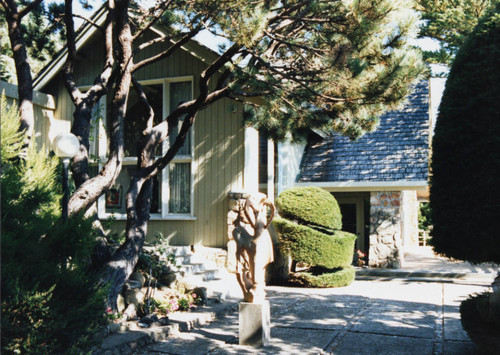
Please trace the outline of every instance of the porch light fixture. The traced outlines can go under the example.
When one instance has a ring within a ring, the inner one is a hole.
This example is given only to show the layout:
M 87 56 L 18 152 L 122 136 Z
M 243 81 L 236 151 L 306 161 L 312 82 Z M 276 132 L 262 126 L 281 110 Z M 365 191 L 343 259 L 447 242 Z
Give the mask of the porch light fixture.
M 71 133 L 61 133 L 56 136 L 52 144 L 55 154 L 62 159 L 63 163 L 63 197 L 61 205 L 62 205 L 62 217 L 65 222 L 68 217 L 69 187 L 68 184 L 68 173 L 69 163 L 70 159 L 74 157 L 77 153 L 79 149 L 80 145 L 79 141 L 77 137 Z

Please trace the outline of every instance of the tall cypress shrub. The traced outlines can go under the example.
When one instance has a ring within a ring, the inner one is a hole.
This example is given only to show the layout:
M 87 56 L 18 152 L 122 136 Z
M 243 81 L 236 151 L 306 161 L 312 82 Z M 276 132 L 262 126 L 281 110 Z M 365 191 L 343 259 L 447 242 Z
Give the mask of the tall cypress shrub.
M 58 159 L 47 158 L 43 152 L 37 152 L 34 147 L 29 147 L 26 158 L 19 158 L 24 136 L 18 132 L 19 120 L 15 107 L 7 108 L 3 96 L 0 103 L 1 127 L 1 233 L 2 237 L 1 260 L 1 350 L 2 354 L 16 353 L 37 354 L 80 353 L 89 345 L 97 328 L 104 320 L 104 290 L 96 288 L 96 279 L 88 267 L 94 242 L 91 221 L 78 217 L 70 219 L 63 224 L 60 220 L 60 187 L 58 183 Z
M 500 249 L 497 244 L 499 239 L 498 228 L 496 222 L 500 220 L 500 191 L 499 184 L 500 158 L 500 5 L 497 4 L 480 22 L 458 53 L 451 69 L 441 103 L 433 140 L 431 191 L 430 198 L 433 224 L 432 241 L 436 252 L 455 258 L 475 262 L 500 262 Z

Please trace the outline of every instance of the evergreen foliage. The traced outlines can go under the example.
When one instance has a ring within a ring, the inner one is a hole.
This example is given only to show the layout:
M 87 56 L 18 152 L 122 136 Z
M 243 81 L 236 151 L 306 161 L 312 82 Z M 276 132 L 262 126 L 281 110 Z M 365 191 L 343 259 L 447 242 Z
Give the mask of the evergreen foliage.
M 104 290 L 97 290 L 94 275 L 88 270 L 89 260 L 94 244 L 91 221 L 78 217 L 73 218 L 64 223 L 60 223 L 60 188 L 57 184 L 58 162 L 57 158 L 47 158 L 43 150 L 39 152 L 31 145 L 24 159 L 18 158 L 24 136 L 17 133 L 19 125 L 16 110 L 6 109 L 5 98 L 1 99 L 1 150 L 2 162 L 1 185 L 1 203 L 2 207 L 1 224 L 2 244 L 1 259 L 2 353 L 18 353 L 47 354 L 81 352 L 88 345 L 92 335 L 104 319 Z
M 435 51 L 424 51 L 424 59 L 430 63 L 441 63 L 450 65 L 455 57 L 456 53 L 463 44 L 468 36 L 475 27 L 480 19 L 492 4 L 498 3 L 498 0 L 416 0 L 417 8 L 421 11 L 423 23 L 418 36 L 422 38 L 428 37 L 438 41 L 440 45 L 440 49 Z
M 281 193 L 276 202 L 280 216 L 274 218 L 273 223 L 278 233 L 279 246 L 282 253 L 291 257 L 294 264 L 301 263 L 309 266 L 308 270 L 292 273 L 290 281 L 310 287 L 341 287 L 350 284 L 354 279 L 354 270 L 352 265 L 356 236 L 350 233 L 332 229 L 341 229 L 341 216 L 338 204 L 334 197 L 329 193 L 318 188 L 310 187 L 288 189 Z
M 493 294 L 490 292 L 470 295 L 467 299 L 461 302 L 460 307 L 461 322 L 463 327 L 467 332 L 470 337 L 479 347 L 480 353 L 485 354 L 497 354 L 500 347 L 500 318 L 500 310 L 493 308 L 490 299 Z
M 32 74 L 38 73 L 62 47 L 63 41 L 63 37 L 61 15 L 63 12 L 64 4 L 57 4 L 53 2 L 44 7 L 43 1 L 39 6 L 35 7 L 23 20 L 22 25 L 23 38 L 28 52 Z M 12 83 L 16 83 L 16 72 L 8 32 L 7 24 L 5 20 L 5 9 L 0 5 L 0 79 Z M 20 7 L 26 3 L 20 1 L 16 1 Z
M 280 240 L 280 248 L 286 255 L 290 255 L 293 260 L 311 265 L 321 266 L 325 268 L 333 269 L 343 267 L 352 263 L 353 253 L 356 236 L 350 233 L 341 231 L 335 231 L 331 234 L 326 234 L 280 217 L 276 217 L 273 221 L 274 225 L 283 237 Z
M 291 281 L 302 285 L 306 287 L 324 288 L 331 287 L 344 287 L 350 285 L 355 279 L 355 270 L 353 266 L 348 266 L 344 268 L 332 270 L 321 268 L 314 268 L 305 272 L 295 273 L 292 277 Z
M 268 137 L 281 140 L 291 133 L 292 138 L 299 141 L 305 138 L 312 128 L 328 132 L 334 131 L 355 138 L 376 128 L 381 114 L 388 110 L 399 108 L 411 90 L 411 83 L 415 83 L 425 71 L 420 52 L 407 43 L 408 39 L 416 36 L 418 15 L 412 9 L 413 1 L 402 0 L 340 1 L 314 1 L 304 2 L 286 2 L 281 10 L 277 1 L 274 5 L 290 19 L 301 19 L 288 28 L 282 20 L 266 24 L 265 19 L 272 19 L 275 13 L 271 5 L 250 9 L 244 22 L 223 24 L 234 29 L 230 36 L 231 41 L 245 44 L 251 56 L 247 66 L 234 68 L 240 79 L 232 84 L 232 89 L 237 91 L 240 86 L 249 87 L 251 92 L 266 92 L 264 102 L 257 108 L 247 107 L 246 121 Z M 252 43 L 250 38 L 258 38 L 259 31 L 267 30 L 259 42 Z
M 432 230 L 432 225 L 431 212 L 430 203 L 428 202 L 421 202 L 419 206 L 418 223 L 418 227 L 420 230 L 424 230 L 428 231 Z
M 308 224 L 313 228 L 320 228 L 334 230 L 341 230 L 342 226 L 342 218 L 339 206 L 332 194 L 322 189 L 314 187 L 307 187 L 305 188 L 292 188 L 282 192 L 276 202 L 279 207 L 279 212 L 282 217 L 292 220 L 298 220 L 302 224 Z
M 430 200 L 431 204 L 433 225 L 432 242 L 436 252 L 455 258 L 475 262 L 500 262 L 500 248 L 495 247 L 498 241 L 498 231 L 495 221 L 500 220 L 498 173 L 500 167 L 500 3 L 484 17 L 458 53 L 451 69 L 444 93 L 434 135 Z

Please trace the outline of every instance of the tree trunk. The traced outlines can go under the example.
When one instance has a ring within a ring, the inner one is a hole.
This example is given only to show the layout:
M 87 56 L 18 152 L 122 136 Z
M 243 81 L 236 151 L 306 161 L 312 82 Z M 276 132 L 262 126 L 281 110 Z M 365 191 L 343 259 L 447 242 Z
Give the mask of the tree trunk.
M 149 217 L 149 210 L 151 205 L 152 189 L 152 180 L 148 179 L 143 185 L 141 190 L 134 204 L 137 212 L 136 218 L 127 220 L 126 235 L 126 240 L 115 253 L 103 269 L 101 283 L 109 285 L 109 289 L 107 303 L 114 311 L 118 308 L 116 303 L 118 295 L 122 292 L 123 286 L 134 270 L 137 263 L 145 241 Z
M 93 105 L 87 103 L 87 100 L 83 100 L 75 109 L 73 123 L 71 131 L 79 140 L 80 146 L 79 150 L 73 159 L 71 167 L 76 188 L 78 188 L 86 181 L 90 179 L 88 165 L 90 125 Z
M 5 11 L 8 25 L 9 34 L 17 76 L 19 101 L 18 103 L 21 123 L 20 128 L 21 131 L 26 131 L 28 144 L 33 134 L 34 126 L 33 91 L 33 83 L 25 44 L 23 40 L 20 23 L 21 19 L 17 9 L 10 9 L 10 11 Z

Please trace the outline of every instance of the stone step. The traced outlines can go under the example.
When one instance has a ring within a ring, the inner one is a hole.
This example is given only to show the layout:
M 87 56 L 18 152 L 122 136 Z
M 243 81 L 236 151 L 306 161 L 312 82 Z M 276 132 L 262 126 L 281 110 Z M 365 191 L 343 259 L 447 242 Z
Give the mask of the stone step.
M 190 254 L 188 255 L 184 255 L 176 256 L 175 259 L 177 265 L 195 264 L 199 264 L 202 263 L 206 265 L 210 265 L 211 267 L 215 267 L 215 263 L 213 261 L 207 260 L 202 256 L 204 255 L 194 254 Z
M 204 288 L 208 298 L 214 298 L 220 301 L 227 300 L 240 300 L 243 298 L 243 294 L 234 274 L 229 273 L 225 270 L 218 269 L 216 274 L 212 279 L 210 273 L 209 276 L 201 274 L 192 275 L 183 279 L 193 287 L 197 287 Z
M 176 256 L 180 256 L 193 255 L 193 254 L 191 246 L 169 246 L 167 249 L 167 253 L 173 254 Z
M 219 269 L 205 269 L 205 270 L 198 272 L 195 273 L 195 275 L 202 275 L 203 277 L 203 281 L 207 281 L 214 280 L 217 278 L 219 271 Z

